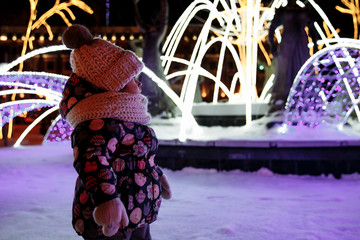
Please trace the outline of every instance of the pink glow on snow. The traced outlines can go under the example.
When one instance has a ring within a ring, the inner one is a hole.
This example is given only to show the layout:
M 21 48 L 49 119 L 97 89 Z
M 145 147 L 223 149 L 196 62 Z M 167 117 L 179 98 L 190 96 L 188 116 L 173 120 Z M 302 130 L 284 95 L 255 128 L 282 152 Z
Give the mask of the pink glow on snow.
M 261 239 L 272 240 L 301 240 L 310 239 L 333 240 L 351 240 L 358 239 L 360 232 L 360 174 L 345 175 L 340 181 L 330 176 L 299 176 L 274 174 L 266 168 L 249 174 L 238 170 L 226 172 L 219 172 L 212 170 L 186 168 L 180 171 L 164 170 L 171 182 L 173 193 L 173 199 L 163 202 L 158 221 L 151 225 L 153 239 L 158 240 L 194 239 L 199 240 L 257 240 Z M 69 143 L 59 143 L 40 146 L 29 146 L 18 149 L 8 148 L 0 148 L 0 240 L 71 240 L 80 239 L 73 230 L 71 224 L 71 206 L 76 173 L 72 166 L 73 157 Z

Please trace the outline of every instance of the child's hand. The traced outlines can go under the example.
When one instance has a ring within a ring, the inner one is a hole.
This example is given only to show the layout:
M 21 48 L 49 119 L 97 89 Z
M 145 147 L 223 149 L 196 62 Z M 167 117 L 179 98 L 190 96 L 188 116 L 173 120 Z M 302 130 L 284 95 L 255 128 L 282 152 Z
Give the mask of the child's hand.
M 172 194 L 171 191 L 170 185 L 168 181 L 167 177 L 165 174 L 161 176 L 160 180 L 162 193 L 162 197 L 165 199 L 170 199 Z
M 102 231 L 104 235 L 109 237 L 114 235 L 115 234 L 116 234 L 119 229 L 120 225 L 125 226 L 129 225 L 129 220 L 124 206 L 122 202 L 121 202 L 119 198 L 116 198 L 109 201 L 103 203 L 97 206 L 94 210 L 93 214 L 95 222 L 100 226 L 102 226 Z

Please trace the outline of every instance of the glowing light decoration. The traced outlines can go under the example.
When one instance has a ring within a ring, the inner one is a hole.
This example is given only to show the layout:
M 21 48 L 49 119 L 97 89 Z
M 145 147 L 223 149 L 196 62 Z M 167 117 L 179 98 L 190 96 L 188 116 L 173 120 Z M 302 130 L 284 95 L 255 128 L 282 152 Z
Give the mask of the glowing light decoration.
M 163 50 L 164 53 L 163 64 L 166 76 L 172 63 L 181 63 L 185 65 L 185 69 L 177 73 L 169 74 L 167 77 L 168 81 L 173 77 L 184 75 L 184 81 L 180 97 L 186 107 L 183 114 L 182 136 L 186 135 L 186 132 L 192 131 L 189 127 L 188 120 L 191 113 L 199 77 L 205 77 L 215 82 L 213 98 L 213 103 L 218 103 L 218 95 L 221 91 L 227 96 L 230 102 L 241 102 L 246 104 L 246 122 L 251 123 L 251 102 L 259 100 L 256 91 L 256 68 L 258 45 L 266 35 L 266 25 L 273 15 L 274 7 L 268 8 L 261 7 L 261 0 L 251 1 L 253 0 L 243 1 L 226 1 L 214 0 L 213 2 L 204 0 L 195 0 L 188 7 L 173 27 L 164 45 Z M 197 14 L 203 12 L 208 12 L 208 17 L 204 21 L 203 26 L 198 36 L 195 40 L 196 42 L 189 60 L 180 59 L 175 57 L 176 50 L 181 39 L 187 40 L 183 37 L 186 29 Z M 206 54 L 214 44 L 221 44 L 220 49 L 216 74 L 212 74 L 203 64 L 203 60 Z M 231 54 L 237 70 L 233 77 L 230 88 L 222 82 L 224 64 L 227 50 Z M 235 90 L 237 85 L 240 85 L 240 101 Z M 264 50 L 265 57 L 268 56 Z
M 24 94 L 33 94 L 33 96 L 39 94 L 45 97 L 45 99 L 34 98 L 10 101 L 0 104 L 0 127 L 7 123 L 11 122 L 13 118 L 21 114 L 42 108 L 50 108 L 36 118 L 34 122 L 30 124 L 17 140 L 13 147 L 20 146 L 21 142 L 36 124 L 49 115 L 54 112 L 57 111 L 59 103 L 62 97 L 62 91 L 67 80 L 68 76 L 47 73 L 25 72 L 5 72 L 0 75 L 0 86 L 7 88 L 4 90 L 0 90 L 0 95 L 2 96 L 21 93 Z M 66 131 L 66 136 L 61 139 L 69 139 L 71 131 L 67 131 Z M 56 140 L 56 138 L 48 138 L 47 140 L 51 141 Z M 13 66 L 15 63 L 10 63 L 8 67 Z M 49 132 L 54 131 L 50 127 Z M 29 57 L 25 55 L 24 58 Z M 66 127 L 67 130 L 70 128 Z M 33 55 L 32 53 L 28 55 Z
M 206 0 L 195 0 L 188 7 L 173 28 L 164 45 L 163 64 L 167 80 L 183 75 L 184 81 L 180 97 L 149 69 L 145 67 L 144 71 L 175 103 L 182 113 L 183 120 L 179 140 L 185 141 L 189 133 L 197 130 L 198 126 L 192 114 L 192 106 L 199 77 L 205 77 L 215 82 L 215 86 L 212 104 L 218 104 L 218 93 L 227 96 L 230 103 L 239 102 L 246 105 L 246 114 L 247 124 L 251 121 L 252 103 L 267 103 L 270 96 L 268 92 L 271 88 L 274 75 L 269 78 L 260 97 L 255 90 L 258 47 L 267 60 L 268 56 L 261 44 L 267 34 L 268 23 L 272 18 L 275 8 L 285 4 L 287 0 L 276 0 L 267 8 L 262 8 L 260 0 L 236 1 L 214 0 L 213 2 Z M 323 19 L 323 29 L 316 23 L 316 28 L 321 38 L 317 44 L 325 47 L 309 59 L 300 70 L 295 80 L 289 96 L 284 117 L 284 125 L 280 130 L 285 133 L 288 129 L 287 125 L 297 124 L 309 126 L 314 126 L 326 122 L 342 126 L 350 116 L 354 115 L 360 120 L 359 99 L 360 93 L 359 86 L 360 44 L 359 40 L 340 38 L 337 30 L 333 27 L 323 11 L 313 0 L 307 0 Z M 27 72 L 21 73 L 8 72 L 15 66 L 36 55 L 48 52 L 68 50 L 64 45 L 35 50 L 0 68 L 0 87 L 7 87 L 0 92 L 2 96 L 14 94 L 42 94 L 46 99 L 24 99 L 0 104 L 0 127 L 15 117 L 26 112 L 41 108 L 47 108 L 22 134 L 14 146 L 19 146 L 21 142 L 34 126 L 50 114 L 57 111 L 63 88 L 69 76 L 55 74 Z M 193 38 L 195 44 L 190 59 L 183 59 L 175 57 L 180 40 L 189 41 L 184 34 L 186 29 L 196 14 L 205 11 L 209 14 L 199 34 Z M 72 128 L 58 115 L 53 121 L 45 136 L 44 141 L 60 141 L 69 140 Z M 203 59 L 213 44 L 220 44 L 220 49 L 216 74 L 211 73 L 203 64 Z M 236 70 L 229 87 L 221 80 L 226 52 L 230 53 L 234 60 Z M 185 65 L 185 70 L 169 73 L 170 66 L 174 63 Z M 240 85 L 240 92 L 235 92 L 236 85 Z
M 287 0 L 275 0 L 268 8 L 262 7 L 260 0 L 229 1 L 213 0 L 215 1 L 195 0 L 188 7 L 172 29 L 163 47 L 163 64 L 168 81 L 175 77 L 184 76 L 184 81 L 180 97 L 185 104 L 183 119 L 183 132 L 190 131 L 187 119 L 191 113 L 198 81 L 203 76 L 215 82 L 213 104 L 218 104 L 218 93 L 225 94 L 229 99 L 228 103 L 235 103 L 246 104 L 246 124 L 251 123 L 252 103 L 268 103 L 270 96 L 268 92 L 272 87 L 273 74 L 267 81 L 260 97 L 256 93 L 256 72 L 258 53 L 258 47 L 269 63 L 269 57 L 261 44 L 267 35 L 267 30 L 274 14 L 275 9 L 287 4 Z M 208 13 L 207 18 L 203 20 L 203 26 L 196 40 L 190 59 L 182 59 L 175 57 L 178 45 L 182 39 L 186 41 L 184 34 L 191 21 L 201 12 Z M 325 13 L 314 0 L 307 1 L 316 11 L 323 20 L 322 28 L 316 23 L 321 38 L 318 42 L 319 46 L 331 47 L 331 45 L 343 42 L 336 29 L 332 25 Z M 222 73 L 225 61 L 225 51 L 230 52 L 237 70 L 234 75 L 229 87 L 222 82 Z M 203 63 L 205 55 L 214 44 L 220 44 L 216 73 L 212 74 Z M 172 63 L 184 64 L 183 70 L 168 74 Z M 236 93 L 235 88 L 240 84 L 240 94 Z M 281 41 L 280 32 L 277 28 L 277 39 Z M 303 6 L 302 2 L 298 1 L 299 6 Z M 353 44 L 360 44 L 356 40 Z
M 68 77 L 63 75 L 47 73 L 27 72 L 7 72 L 21 62 L 39 54 L 50 52 L 68 50 L 70 50 L 63 45 L 59 46 L 53 46 L 35 50 L 4 66 L 0 70 L 0 87 L 8 88 L 0 91 L 0 96 L 15 94 L 38 94 L 42 95 L 47 99 L 28 99 L 11 101 L 0 104 L 0 127 L 9 122 L 15 117 L 30 111 L 41 108 L 50 108 L 38 117 L 26 129 L 17 140 L 13 147 L 18 147 L 27 135 L 39 122 L 52 113 L 58 110 L 58 106 L 62 97 L 62 92 Z M 73 129 L 69 126 L 67 122 L 58 115 L 52 123 L 44 137 L 44 142 L 53 141 L 59 141 L 70 140 L 70 136 Z M 145 67 L 144 72 L 171 98 L 182 112 L 185 108 L 183 103 L 179 98 L 174 91 L 149 69 Z M 192 129 L 196 129 L 198 125 L 191 114 L 190 121 L 192 125 Z M 186 136 L 179 136 L 179 139 L 185 140 Z M 10 88 L 17 88 L 15 89 L 9 89 Z
M 328 47 L 317 53 L 307 61 L 299 72 L 293 85 L 288 98 L 286 109 L 284 116 L 284 123 L 290 125 L 303 125 L 313 127 L 323 123 L 334 124 L 342 127 L 347 121 L 352 114 L 360 121 L 360 112 L 359 108 L 360 94 L 360 80 L 359 76 L 360 68 L 360 42 L 355 43 L 352 39 L 348 41 L 342 38 L 342 42 Z
M 44 142 L 54 142 L 52 141 L 59 142 L 66 141 L 70 140 L 70 134 L 73 130 L 73 129 L 64 119 L 63 120 L 59 114 L 53 121 L 44 137 Z
M 187 108 L 186 107 L 179 97 L 163 80 L 156 76 L 157 75 L 150 70 L 150 69 L 145 66 L 143 72 L 151 78 L 169 97 L 176 105 L 182 113 L 184 115 L 185 112 Z M 189 129 L 193 129 L 191 130 L 194 131 L 198 130 L 198 125 L 192 114 L 191 113 L 187 115 L 187 117 L 186 121 L 189 125 Z M 186 140 L 186 132 L 181 131 L 179 135 L 179 140 L 183 142 Z
M 66 81 L 67 77 L 59 75 L 53 74 L 29 72 L 20 73 L 12 72 L 7 72 L 11 69 L 22 62 L 34 56 L 45 53 L 57 51 L 68 50 L 64 45 L 58 46 L 47 47 L 35 50 L 25 55 L 20 57 L 14 61 L 0 68 L 0 85 L 7 88 L 14 87 L 15 89 L 9 90 L 4 90 L 0 91 L 2 96 L 12 94 L 12 101 L 0 105 L 0 130 L 4 124 L 9 123 L 9 133 L 12 128 L 12 119 L 15 117 L 32 110 L 40 108 L 58 105 L 61 98 L 61 93 L 64 85 L 64 81 Z M 27 94 L 35 93 L 43 95 L 50 100 L 46 101 L 37 99 L 31 100 L 15 100 L 15 94 Z M 55 102 L 49 102 L 55 99 Z M 1 139 L 4 137 L 0 135 Z M 19 89 L 15 88 L 21 87 Z
M 31 130 L 34 126 L 35 126 L 42 120 L 51 113 L 59 109 L 58 105 L 54 106 L 56 107 L 52 107 L 52 108 L 47 110 L 33 121 L 24 131 L 17 140 L 14 145 L 15 148 L 19 146 L 21 146 L 20 145 L 22 141 Z
M 325 14 L 313 0 L 308 1 L 317 10 L 329 27 L 330 28 L 324 28 L 326 35 L 316 22 L 315 26 L 322 39 L 318 42 L 326 47 L 318 52 L 307 60 L 298 73 L 295 79 L 287 100 L 283 123 L 289 125 L 303 125 L 313 127 L 323 123 L 335 124 L 341 129 L 348 119 L 353 113 L 360 122 L 359 99 L 359 83 L 360 59 L 359 55 L 360 47 L 360 41 L 356 39 L 340 38 L 337 31 L 333 28 Z M 359 10 L 358 0 L 356 6 L 351 5 L 350 9 L 353 14 L 358 14 Z M 343 11 L 339 6 L 335 7 L 345 13 L 350 13 Z M 330 33 L 334 38 L 326 38 Z
M 61 0 L 55 0 L 53 7 L 48 10 L 41 16 L 37 20 L 37 8 L 38 0 L 29 0 L 30 8 L 30 15 L 25 35 L 22 39 L 23 43 L 23 47 L 21 52 L 21 56 L 25 56 L 28 46 L 33 51 L 33 42 L 36 37 L 32 36 L 32 31 L 39 28 L 44 25 L 48 33 L 50 42 L 53 38 L 53 34 L 50 26 L 47 22 L 48 19 L 55 14 L 59 15 L 68 26 L 72 25 L 65 13 L 67 13 L 72 20 L 75 20 L 76 18 L 70 8 L 71 6 L 75 6 L 88 13 L 92 15 L 93 10 L 86 4 L 81 0 L 70 0 L 66 2 L 61 2 Z M 8 138 L 11 138 L 13 125 L 12 120 L 10 120 L 8 130 Z M 22 72 L 23 68 L 23 61 L 20 61 L 18 71 Z M 11 100 L 15 101 L 16 95 L 15 93 L 11 96 Z M 43 41 L 44 37 L 45 36 L 41 36 L 39 41 Z M 1 140 L 3 136 L 1 134 L 0 138 Z M 11 112 L 14 110 L 10 110 Z M 0 131 L 2 131 L 1 127 Z
M 47 11 L 37 19 L 37 12 L 38 14 L 37 8 L 38 0 L 29 0 L 30 8 L 30 15 L 26 32 L 22 49 L 21 56 L 25 55 L 28 47 L 33 51 L 33 40 L 34 40 L 31 36 L 31 32 L 36 29 L 40 28 L 41 26 L 45 27 L 48 33 L 50 42 L 53 38 L 53 34 L 50 26 L 47 22 L 48 19 L 55 14 L 59 15 L 68 26 L 72 25 L 71 24 L 68 18 L 64 12 L 66 12 L 72 20 L 75 20 L 76 18 L 70 8 L 71 6 L 75 6 L 88 13 L 91 14 L 93 13 L 93 10 L 86 4 L 81 0 L 71 0 L 66 2 L 62 2 L 59 0 L 55 0 L 53 7 Z M 23 62 L 20 62 L 19 71 L 22 71 L 23 66 Z
M 346 14 L 350 14 L 352 16 L 354 28 L 354 37 L 355 39 L 359 39 L 358 28 L 360 21 L 359 0 L 350 0 L 352 1 L 346 0 L 342 0 L 341 2 L 348 8 L 346 8 L 339 6 L 334 7 L 339 11 Z

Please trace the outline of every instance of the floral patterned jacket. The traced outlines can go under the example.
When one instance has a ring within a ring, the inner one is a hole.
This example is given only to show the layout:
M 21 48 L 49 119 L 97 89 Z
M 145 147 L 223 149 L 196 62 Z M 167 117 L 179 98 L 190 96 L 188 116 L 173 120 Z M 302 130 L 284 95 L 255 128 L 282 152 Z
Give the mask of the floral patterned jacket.
M 156 220 L 161 203 L 161 191 L 160 178 L 163 173 L 154 161 L 158 146 L 158 141 L 153 130 L 145 125 L 108 118 L 99 118 L 83 122 L 76 126 L 73 132 L 71 141 L 74 154 L 74 167 L 79 175 L 76 182 L 73 204 L 73 226 L 77 233 L 85 238 L 96 238 L 103 235 L 100 227 L 94 222 L 92 213 L 96 206 L 119 196 L 127 211 L 131 223 L 124 229 L 119 229 L 118 234 L 139 227 L 147 223 L 151 223 Z M 66 84 L 66 99 L 75 95 L 77 83 Z M 67 104 L 65 99 L 61 104 Z

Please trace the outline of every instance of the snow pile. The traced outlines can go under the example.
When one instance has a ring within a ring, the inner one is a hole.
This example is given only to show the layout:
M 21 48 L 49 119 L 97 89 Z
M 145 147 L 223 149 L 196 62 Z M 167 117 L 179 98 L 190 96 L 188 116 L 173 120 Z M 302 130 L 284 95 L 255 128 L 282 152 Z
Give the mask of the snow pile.
M 346 125 L 339 129 L 336 125 L 322 124 L 316 127 L 294 126 L 285 126 L 277 125 L 269 129 L 266 127 L 269 122 L 280 120 L 273 117 L 265 117 L 252 121 L 251 124 L 244 126 L 229 126 L 225 127 L 221 126 L 210 126 L 212 127 L 200 126 L 192 131 L 186 138 L 199 141 L 228 140 L 266 141 L 282 140 L 301 141 L 321 141 L 325 140 L 334 141 L 360 141 L 360 124 Z M 180 136 L 181 118 L 164 119 L 158 118 L 153 118 L 150 125 L 155 131 L 159 139 L 164 140 L 169 140 L 176 139 Z

